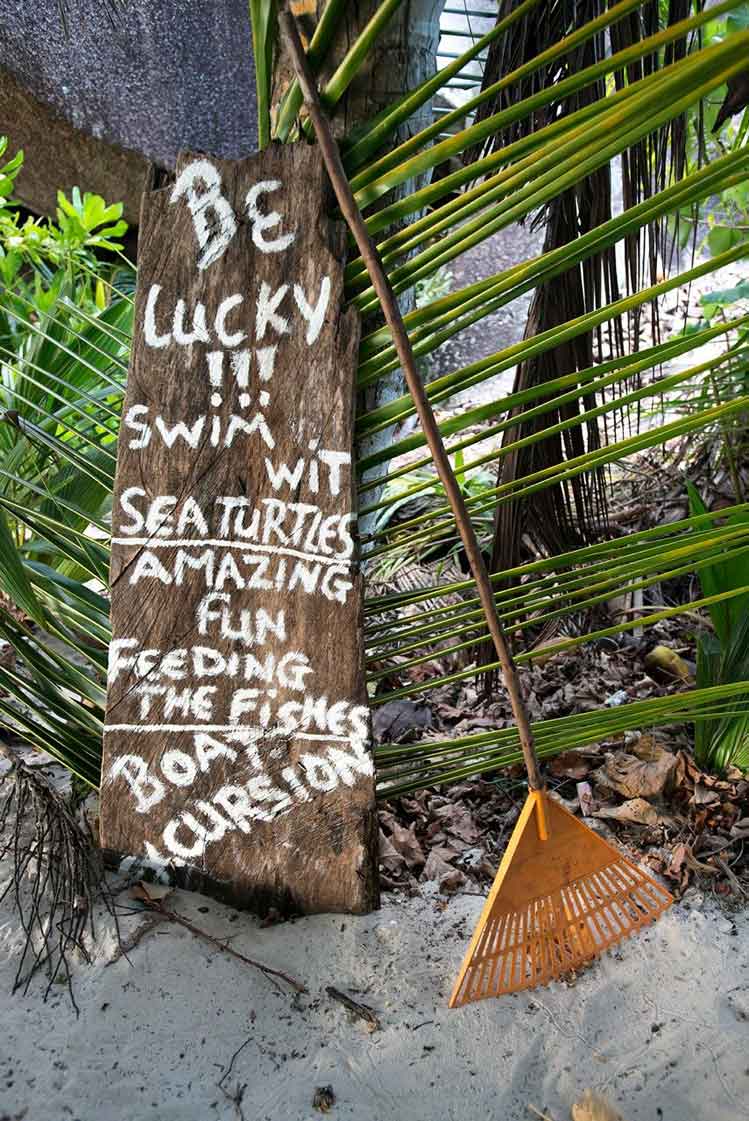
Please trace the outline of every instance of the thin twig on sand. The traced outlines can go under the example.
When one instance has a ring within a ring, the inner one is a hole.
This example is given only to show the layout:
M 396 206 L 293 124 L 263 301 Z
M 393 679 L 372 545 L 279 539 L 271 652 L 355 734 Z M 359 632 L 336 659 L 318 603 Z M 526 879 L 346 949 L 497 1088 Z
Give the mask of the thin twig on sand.
M 333 986 L 327 986 L 326 991 L 329 996 L 340 1003 L 354 1016 L 364 1021 L 368 1026 L 370 1031 L 378 1030 L 381 1026 L 380 1021 L 374 1010 L 367 1005 L 357 1001 L 345 993 Z
M 542 1121 L 554 1121 L 548 1114 L 537 1109 L 534 1105 L 529 1103 L 526 1108 Z
M 230 1092 L 223 1084 L 231 1073 L 235 1062 L 238 1056 L 251 1041 L 253 1037 L 249 1036 L 234 1052 L 228 1065 L 217 1085 L 226 1098 L 234 1107 L 238 1121 L 245 1121 L 245 1117 L 242 1106 L 243 1099 L 247 1084 L 237 1081 L 234 1091 Z
M 119 944 L 110 960 L 106 962 L 107 967 L 113 965 L 124 956 L 128 961 L 128 954 L 138 946 L 143 937 L 167 919 L 161 914 L 157 912 L 148 915 L 140 926 L 126 939 L 121 939 Z
M 140 900 L 150 909 L 165 918 L 182 926 L 223 952 L 262 972 L 273 980 L 278 977 L 299 993 L 304 993 L 308 991 L 304 984 L 283 970 L 277 969 L 241 953 L 195 925 L 181 915 L 165 906 L 162 900 L 149 894 L 149 885 L 141 882 L 133 890 L 134 896 Z

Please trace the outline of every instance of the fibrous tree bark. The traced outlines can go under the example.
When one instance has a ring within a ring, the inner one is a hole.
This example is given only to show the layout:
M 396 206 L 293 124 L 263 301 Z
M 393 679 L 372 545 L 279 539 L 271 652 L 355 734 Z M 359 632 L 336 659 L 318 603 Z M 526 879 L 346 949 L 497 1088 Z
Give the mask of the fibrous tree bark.
M 334 134 L 342 137 L 435 73 L 440 16 L 446 0 L 403 0 L 378 37 L 353 81 L 330 116 Z M 380 5 L 382 0 L 359 0 L 345 5 L 345 16 L 319 77 L 321 86 L 325 83 Z M 366 410 L 375 409 L 404 394 L 405 386 L 402 370 L 396 369 L 367 390 L 359 406 Z M 311 37 L 327 0 L 297 0 L 290 5 L 302 32 Z M 293 66 L 280 45 L 276 55 L 273 102 L 278 104 L 293 78 Z M 432 109 L 429 101 L 400 128 L 391 142 L 395 145 L 432 123 Z M 388 428 L 362 441 L 358 449 L 360 456 L 368 455 L 388 445 L 394 437 L 394 429 Z M 409 180 L 381 201 L 381 205 L 413 190 L 415 184 Z M 414 292 L 408 290 L 398 299 L 402 312 L 406 313 L 414 308 Z M 364 330 L 381 325 L 382 319 L 364 323 Z M 363 534 L 370 530 L 369 520 L 364 519 L 359 527 Z

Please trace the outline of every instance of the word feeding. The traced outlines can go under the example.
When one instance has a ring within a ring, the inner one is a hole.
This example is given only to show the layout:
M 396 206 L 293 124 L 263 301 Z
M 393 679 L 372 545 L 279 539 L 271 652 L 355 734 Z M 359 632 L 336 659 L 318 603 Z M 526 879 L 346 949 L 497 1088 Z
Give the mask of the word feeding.
M 105 845 L 189 886 L 197 885 L 251 906 L 272 899 L 293 910 L 367 910 L 375 903 L 374 784 L 360 638 L 361 582 L 356 556 L 352 466 L 354 377 L 359 323 L 342 305 L 345 238 L 324 213 L 326 186 L 318 153 L 301 145 L 233 162 L 181 157 L 172 189 L 152 190 L 144 197 L 134 345 L 122 422 L 112 520 L 112 621 L 102 795 L 102 831 Z

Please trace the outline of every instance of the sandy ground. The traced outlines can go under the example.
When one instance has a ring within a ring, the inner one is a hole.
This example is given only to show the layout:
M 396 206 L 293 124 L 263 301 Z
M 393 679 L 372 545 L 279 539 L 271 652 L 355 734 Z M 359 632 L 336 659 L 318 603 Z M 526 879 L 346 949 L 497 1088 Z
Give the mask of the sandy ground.
M 0 906 L 0 1121 L 313 1121 L 323 1115 L 311 1106 L 316 1087 L 331 1085 L 336 1099 L 328 1117 L 361 1121 L 531 1121 L 541 1113 L 553 1121 L 569 1121 L 571 1105 L 591 1086 L 617 1107 L 626 1121 L 741 1121 L 749 1115 L 749 912 L 729 918 L 693 890 L 652 928 L 596 962 L 575 982 L 448 1011 L 445 1003 L 483 901 L 475 896 L 439 897 L 426 886 L 423 897 L 404 901 L 388 895 L 381 911 L 365 918 L 323 916 L 263 929 L 253 919 L 195 894 L 176 893 L 169 905 L 215 937 L 302 979 L 310 993 L 299 998 L 278 990 L 265 978 L 180 928 L 165 923 L 147 934 L 127 959 L 119 958 L 112 920 L 101 918 L 91 966 L 77 965 L 74 984 L 81 1015 L 76 1017 L 64 986 L 57 986 L 44 1004 L 45 982 L 36 979 L 27 995 L 9 995 L 21 936 L 18 920 L 6 903 Z M 525 315 L 513 304 L 445 346 L 434 359 L 435 375 L 522 338 Z M 494 239 L 455 265 L 455 286 L 494 272 L 519 256 L 537 252 L 538 234 L 525 230 Z M 372 1034 L 326 994 L 328 984 L 344 990 L 377 1010 L 382 1028 Z M 465 394 L 474 404 L 510 389 L 512 373 Z M 142 913 L 120 919 L 125 940 L 144 920 Z
M 167 922 L 148 933 L 128 957 L 114 961 L 116 942 L 111 922 L 102 923 L 92 966 L 76 966 L 75 989 L 81 1016 L 76 1019 L 64 986 L 57 986 L 45 1005 L 41 980 L 25 996 L 9 994 L 20 933 L 17 920 L 7 907 L 0 912 L 0 989 L 4 1008 L 0 1046 L 0 1118 L 4 1121 L 233 1121 L 306 1121 L 322 1115 L 311 1106 L 316 1086 L 332 1085 L 336 1100 L 329 1117 L 362 1121 L 464 1121 L 480 1117 L 516 1121 L 534 1118 L 531 1105 L 555 1121 L 565 1121 L 586 1086 L 604 1093 L 628 1121 L 738 1121 L 749 1116 L 749 915 L 726 917 L 694 891 L 655 926 L 605 956 L 574 982 L 449 1011 L 445 1001 L 482 900 L 465 894 L 447 901 L 436 895 L 386 903 L 378 913 L 362 918 L 322 916 L 263 929 L 250 917 L 193 894 L 175 893 L 174 909 L 239 950 L 293 973 L 307 984 L 310 995 L 299 997 L 279 992 L 267 978 Z M 356 995 L 379 1013 L 382 1028 L 372 1033 L 324 992 L 330 984 Z M 132 914 L 121 921 L 125 937 L 144 919 Z M 241 1110 L 230 1098 L 243 1085 Z

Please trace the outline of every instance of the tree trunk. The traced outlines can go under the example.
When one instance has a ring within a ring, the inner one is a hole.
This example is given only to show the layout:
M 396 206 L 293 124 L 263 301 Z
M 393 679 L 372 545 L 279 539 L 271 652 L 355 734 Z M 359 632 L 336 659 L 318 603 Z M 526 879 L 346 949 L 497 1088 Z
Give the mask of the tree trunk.
M 337 106 L 332 118 L 333 129 L 339 137 L 348 134 L 353 127 L 369 119 L 408 90 L 420 84 L 435 73 L 440 16 L 445 0 L 403 0 L 402 4 L 379 36 L 364 65 Z M 345 19 L 320 76 L 322 84 L 330 76 L 380 4 L 380 0 L 348 3 Z M 406 391 L 401 369 L 396 369 L 367 390 L 359 404 L 363 410 L 375 409 L 402 395 Z M 309 39 L 325 5 L 325 0 L 297 0 L 292 7 L 303 31 Z M 293 76 L 293 67 L 282 49 L 277 54 L 274 75 L 273 103 L 278 106 Z M 395 146 L 432 122 L 432 107 L 429 101 L 399 129 L 390 146 Z M 360 458 L 392 443 L 397 425 L 363 440 L 357 448 Z M 414 182 L 409 180 L 391 193 L 378 205 L 385 205 L 414 190 Z M 414 292 L 409 290 L 398 299 L 401 309 L 405 314 L 414 308 Z M 362 335 L 381 325 L 382 319 L 371 317 L 363 323 Z M 360 532 L 365 535 L 371 528 L 371 516 L 360 521 Z M 376 501 L 376 491 L 369 494 L 368 502 Z

